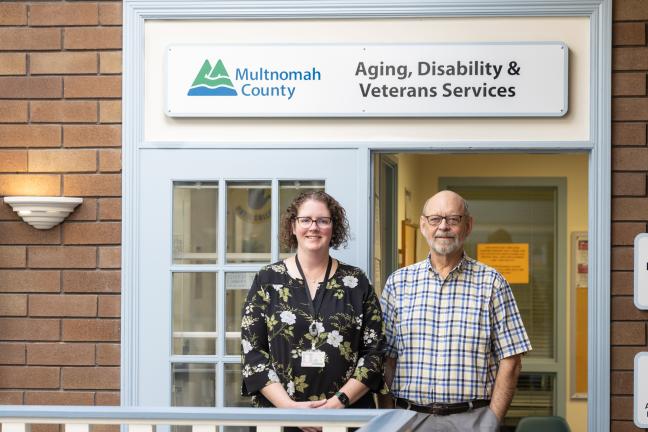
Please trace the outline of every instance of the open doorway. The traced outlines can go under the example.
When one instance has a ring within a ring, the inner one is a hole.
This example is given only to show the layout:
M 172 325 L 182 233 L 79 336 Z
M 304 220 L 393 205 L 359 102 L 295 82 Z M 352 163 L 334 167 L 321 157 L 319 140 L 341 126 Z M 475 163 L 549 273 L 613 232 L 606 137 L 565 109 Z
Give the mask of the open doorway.
M 538 154 L 505 153 L 491 154 L 383 153 L 374 155 L 374 264 L 373 273 L 379 292 L 388 274 L 399 266 L 406 265 L 425 259 L 428 252 L 427 243 L 418 231 L 421 208 L 428 197 L 443 189 L 454 190 L 466 198 L 475 221 L 473 232 L 464 245 L 468 255 L 497 268 L 509 281 L 534 349 L 524 359 L 517 392 L 504 424 L 505 429 L 513 429 L 521 417 L 537 415 L 560 415 L 565 417 L 573 431 L 587 431 L 587 297 L 588 155 L 584 153 Z M 389 261 L 384 259 L 390 235 L 396 236 L 397 254 L 390 267 Z M 388 160 L 396 174 L 396 187 L 388 187 L 389 173 L 382 168 Z M 518 258 L 502 258 L 512 254 Z

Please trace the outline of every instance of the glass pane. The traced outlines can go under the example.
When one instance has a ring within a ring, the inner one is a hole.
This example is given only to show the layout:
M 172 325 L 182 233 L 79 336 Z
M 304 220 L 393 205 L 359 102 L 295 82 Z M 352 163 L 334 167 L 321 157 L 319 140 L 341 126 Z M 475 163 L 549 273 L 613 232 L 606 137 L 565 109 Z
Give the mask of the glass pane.
M 224 366 L 225 383 L 224 406 L 229 407 L 251 407 L 251 398 L 241 396 L 241 367 L 240 363 L 226 363 Z
M 177 355 L 216 355 L 216 303 L 217 273 L 195 272 L 197 273 L 173 273 L 173 353 Z
M 317 180 L 305 181 L 294 180 L 290 181 L 279 181 L 279 197 L 280 207 L 279 209 L 280 217 L 296 196 L 303 192 L 321 190 L 325 190 L 325 182 L 322 180 Z M 280 254 L 281 258 L 285 258 L 289 256 L 292 251 L 283 245 L 280 245 Z
M 172 406 L 216 407 L 215 390 L 215 365 L 203 363 L 177 363 L 172 365 Z
M 477 253 L 477 245 L 485 243 L 515 243 L 528 245 L 528 283 L 510 283 L 533 349 L 526 356 L 540 358 L 554 358 L 554 322 L 554 288 L 556 281 L 555 271 L 556 213 L 556 187 L 499 187 L 495 186 L 473 187 L 454 187 L 450 188 L 456 191 L 468 200 L 471 214 L 476 218 L 472 233 L 466 241 L 466 250 L 469 256 L 480 259 Z
M 509 410 L 504 421 L 504 425 L 514 427 L 522 417 L 531 416 L 549 416 L 554 415 L 554 397 L 555 375 L 547 373 L 521 373 L 517 385 L 517 389 Z
M 227 186 L 227 256 L 227 263 L 271 262 L 271 182 L 229 182 Z
M 173 193 L 173 263 L 178 264 L 204 264 L 217 263 L 217 216 L 218 194 L 217 182 L 175 182 Z
M 241 354 L 241 348 L 240 333 L 242 309 L 249 289 L 254 279 L 256 273 L 252 272 L 239 272 L 235 273 L 226 273 L 225 277 L 226 297 L 226 354 Z

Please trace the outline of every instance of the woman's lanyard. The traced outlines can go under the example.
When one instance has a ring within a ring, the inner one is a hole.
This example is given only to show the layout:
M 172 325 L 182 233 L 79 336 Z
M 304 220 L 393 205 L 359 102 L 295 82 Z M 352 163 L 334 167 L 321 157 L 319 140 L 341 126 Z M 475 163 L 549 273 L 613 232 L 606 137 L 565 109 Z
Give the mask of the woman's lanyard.
M 295 262 L 303 282 L 307 297 L 312 301 L 307 301 L 311 315 L 311 322 L 309 326 L 309 333 L 312 338 L 312 345 L 311 349 L 302 351 L 301 360 L 301 367 L 325 367 L 325 352 L 316 349 L 316 342 L 319 337 L 320 331 L 316 323 L 317 315 L 321 306 L 323 295 L 319 295 L 319 288 L 313 299 L 311 298 L 307 280 L 299 261 L 297 255 L 295 255 Z M 329 255 L 328 263 L 324 278 L 323 283 L 327 283 L 329 278 L 332 266 L 332 259 Z M 321 282 L 318 287 L 321 286 Z

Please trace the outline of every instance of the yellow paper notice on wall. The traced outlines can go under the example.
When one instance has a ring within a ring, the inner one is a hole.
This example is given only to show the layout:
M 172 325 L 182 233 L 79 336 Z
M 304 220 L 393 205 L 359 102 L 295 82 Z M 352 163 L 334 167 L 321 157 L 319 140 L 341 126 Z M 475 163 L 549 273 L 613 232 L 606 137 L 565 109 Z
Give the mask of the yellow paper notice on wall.
M 477 245 L 477 260 L 486 264 L 494 268 L 501 273 L 510 284 L 529 284 L 529 247 L 528 243 L 481 243 Z

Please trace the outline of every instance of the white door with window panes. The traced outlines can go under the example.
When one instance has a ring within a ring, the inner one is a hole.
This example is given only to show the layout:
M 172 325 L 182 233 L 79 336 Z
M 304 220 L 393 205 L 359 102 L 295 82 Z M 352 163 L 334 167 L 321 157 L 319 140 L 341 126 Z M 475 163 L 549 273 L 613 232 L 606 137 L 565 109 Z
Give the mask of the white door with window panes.
M 331 251 L 334 257 L 354 265 L 362 264 L 361 253 L 368 253 L 359 238 L 364 239 L 366 208 L 359 208 L 365 200 L 360 197 L 357 150 L 276 150 L 262 149 L 216 150 L 156 150 L 141 151 L 140 242 L 139 258 L 140 264 L 138 302 L 139 306 L 138 323 L 139 404 L 143 406 L 193 406 L 210 407 L 249 406 L 249 401 L 240 396 L 240 316 L 243 303 L 256 271 L 264 265 L 290 255 L 279 243 L 279 218 L 292 199 L 301 191 L 323 189 L 335 197 L 346 209 L 353 237 L 346 249 Z

